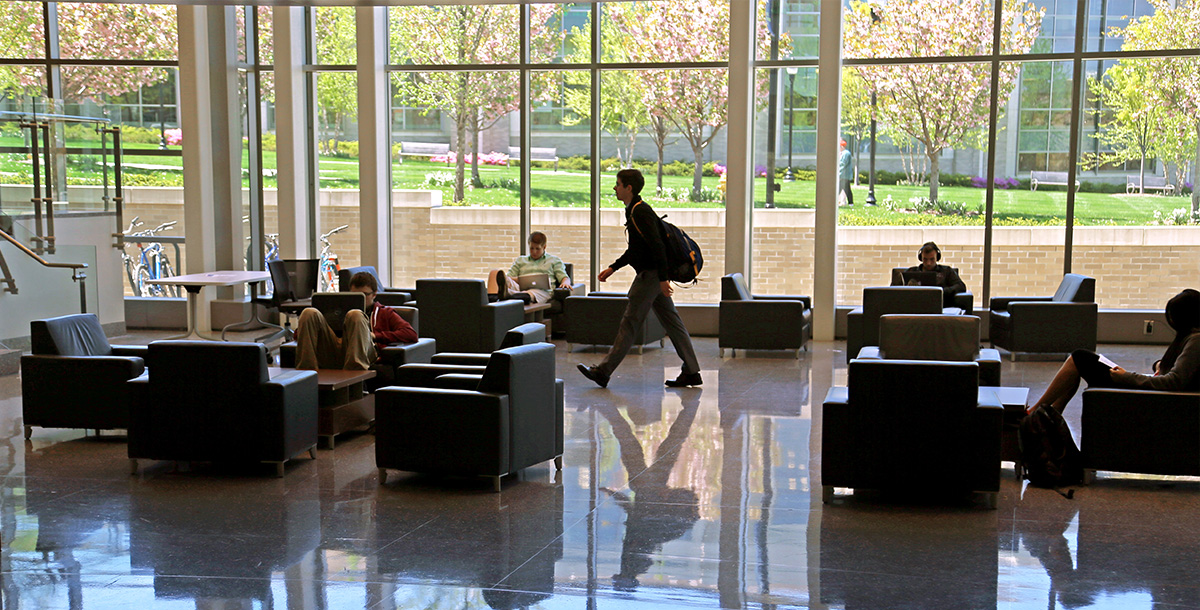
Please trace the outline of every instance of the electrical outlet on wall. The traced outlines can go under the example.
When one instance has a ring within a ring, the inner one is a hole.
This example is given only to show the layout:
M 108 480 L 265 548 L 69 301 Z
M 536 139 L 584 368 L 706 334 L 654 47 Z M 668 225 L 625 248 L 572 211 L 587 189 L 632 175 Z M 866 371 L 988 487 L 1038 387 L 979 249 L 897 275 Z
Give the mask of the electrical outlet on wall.
M 1154 324 L 1154 320 L 1144 320 L 1144 324 L 1143 333 L 1145 335 L 1149 335 L 1153 334 Z

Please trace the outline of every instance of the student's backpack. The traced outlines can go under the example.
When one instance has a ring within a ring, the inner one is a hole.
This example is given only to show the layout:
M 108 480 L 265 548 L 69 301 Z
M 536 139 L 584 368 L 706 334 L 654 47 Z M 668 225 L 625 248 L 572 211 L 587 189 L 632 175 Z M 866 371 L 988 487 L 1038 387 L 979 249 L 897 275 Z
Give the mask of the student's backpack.
M 664 231 L 664 244 L 666 251 L 668 266 L 668 278 L 672 281 L 683 284 L 688 283 L 693 284 L 697 283 L 697 278 L 703 266 L 703 256 L 697 243 L 684 231 L 673 224 L 666 221 L 667 215 L 663 215 L 660 219 Z M 640 201 L 635 205 L 644 203 Z
M 1051 406 L 1039 406 L 1020 422 L 1018 437 L 1024 475 L 1033 486 L 1055 488 L 1076 485 L 1084 480 L 1081 455 L 1071 435 L 1070 429 L 1060 413 Z

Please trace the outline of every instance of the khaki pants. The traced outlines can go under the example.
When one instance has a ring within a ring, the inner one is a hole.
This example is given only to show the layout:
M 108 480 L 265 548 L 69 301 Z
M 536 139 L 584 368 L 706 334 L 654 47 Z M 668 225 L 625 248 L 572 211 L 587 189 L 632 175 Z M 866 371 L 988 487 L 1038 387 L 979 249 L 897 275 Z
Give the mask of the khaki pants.
M 375 347 L 371 339 L 369 320 L 362 310 L 351 310 L 346 315 L 342 337 L 338 338 L 326 321 L 322 313 L 314 308 L 307 308 L 301 313 L 298 325 L 297 356 L 296 369 L 321 369 L 368 370 L 377 358 Z

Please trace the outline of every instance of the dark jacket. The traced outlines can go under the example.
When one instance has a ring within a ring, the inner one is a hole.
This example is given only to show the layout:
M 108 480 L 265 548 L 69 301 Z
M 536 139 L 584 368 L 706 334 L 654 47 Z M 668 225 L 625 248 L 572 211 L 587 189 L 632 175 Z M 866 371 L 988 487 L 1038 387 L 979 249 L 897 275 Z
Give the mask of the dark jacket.
M 659 282 L 668 281 L 668 263 L 665 245 L 665 230 L 659 217 L 650 206 L 640 199 L 625 207 L 626 229 L 628 244 L 627 249 L 610 267 L 615 271 L 627 265 L 632 266 L 637 272 L 656 271 Z
M 1200 332 L 1194 332 L 1185 341 L 1182 349 L 1172 367 L 1158 375 L 1147 375 L 1131 372 L 1120 374 L 1113 373 L 1111 377 L 1115 386 L 1149 390 L 1172 391 L 1200 391 Z
M 965 284 L 961 279 L 956 271 L 951 267 L 938 264 L 935 267 L 933 272 L 937 273 L 938 286 L 943 288 L 944 296 L 944 306 L 954 306 L 954 296 L 967 290 Z M 906 272 L 915 272 L 924 271 L 923 266 L 919 265 L 907 268 Z

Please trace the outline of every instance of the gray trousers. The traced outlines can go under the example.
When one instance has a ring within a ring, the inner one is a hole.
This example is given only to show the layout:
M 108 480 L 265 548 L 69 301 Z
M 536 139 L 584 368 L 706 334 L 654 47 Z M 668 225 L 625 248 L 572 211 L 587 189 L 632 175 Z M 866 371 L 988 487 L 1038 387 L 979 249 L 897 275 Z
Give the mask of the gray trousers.
M 698 373 L 700 369 L 689 334 L 676 309 L 672 299 L 662 294 L 656 271 L 651 270 L 638 273 L 628 292 L 628 305 L 622 317 L 617 335 L 609 352 L 597 368 L 605 375 L 611 376 L 631 348 L 635 331 L 641 327 L 652 308 L 663 326 L 675 349 L 683 361 L 682 371 L 687 374 Z

